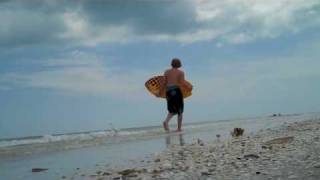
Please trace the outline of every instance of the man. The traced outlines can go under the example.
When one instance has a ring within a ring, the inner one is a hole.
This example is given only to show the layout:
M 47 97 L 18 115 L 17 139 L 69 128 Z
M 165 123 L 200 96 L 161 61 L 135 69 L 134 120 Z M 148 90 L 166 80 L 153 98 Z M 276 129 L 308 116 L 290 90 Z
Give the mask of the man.
M 165 71 L 164 76 L 165 76 L 166 92 L 168 114 L 163 124 L 165 131 L 169 132 L 169 126 L 168 124 L 172 117 L 177 114 L 178 116 L 178 126 L 177 130 L 178 132 L 182 130 L 181 128 L 182 124 L 183 114 L 184 105 L 182 92 L 181 91 L 179 85 L 184 82 L 185 78 L 184 77 L 184 72 L 179 69 L 182 65 L 181 66 L 181 61 L 177 58 L 173 58 L 171 64 L 172 68 Z

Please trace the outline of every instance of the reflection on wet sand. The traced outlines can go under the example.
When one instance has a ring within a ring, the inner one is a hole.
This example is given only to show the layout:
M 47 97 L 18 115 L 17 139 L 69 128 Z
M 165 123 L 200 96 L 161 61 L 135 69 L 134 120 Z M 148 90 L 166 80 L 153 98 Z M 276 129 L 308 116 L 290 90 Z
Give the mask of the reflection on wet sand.
M 165 138 L 166 146 L 169 147 L 171 145 L 175 145 L 173 144 L 183 146 L 185 143 L 184 138 L 182 133 L 178 133 L 180 134 L 168 134 Z

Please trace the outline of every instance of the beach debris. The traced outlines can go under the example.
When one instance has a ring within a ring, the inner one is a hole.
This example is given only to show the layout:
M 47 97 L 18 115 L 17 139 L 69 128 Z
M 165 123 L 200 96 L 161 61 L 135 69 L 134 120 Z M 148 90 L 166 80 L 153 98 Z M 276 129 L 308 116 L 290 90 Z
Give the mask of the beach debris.
M 209 153 L 212 153 L 216 150 L 212 147 L 209 148 Z
M 163 164 L 162 165 L 163 169 L 171 169 L 172 168 L 172 164 L 168 161 L 167 161 Z
M 187 154 L 182 150 L 179 150 L 178 153 L 179 156 L 183 157 L 185 155 L 183 154 Z
M 60 178 L 65 179 L 66 179 L 66 176 L 63 176 Z
M 118 177 L 113 177 L 113 180 L 122 180 L 122 177 L 120 176 L 116 176 Z
M 197 143 L 201 146 L 204 146 L 204 142 L 200 139 L 197 139 Z
M 222 136 L 220 134 L 216 134 L 216 137 L 219 138 Z
M 262 144 L 266 145 L 281 144 L 291 143 L 289 142 L 293 141 L 294 137 L 292 136 L 286 136 L 288 137 L 283 137 L 277 138 L 267 141 Z
M 277 114 L 273 114 L 269 117 L 277 117 L 278 116 L 279 117 L 283 115 L 280 113 Z
M 317 163 L 316 165 L 315 163 L 313 167 L 316 168 L 320 168 L 320 163 Z
M 232 132 L 231 133 L 232 136 L 235 137 L 242 136 L 244 132 L 244 129 L 242 128 L 234 128 Z
M 287 178 L 290 179 L 294 179 L 299 178 L 295 175 L 291 175 Z
M 152 173 L 156 174 L 161 172 L 163 170 L 158 169 L 160 168 L 157 168 L 153 169 Z
M 213 173 L 210 173 L 208 169 L 202 169 L 201 172 L 201 176 L 208 176 L 212 174 Z
M 249 158 L 255 158 L 255 159 L 259 158 L 259 156 L 255 154 L 248 154 L 244 155 L 244 158 L 248 159 Z
M 40 172 L 47 171 L 49 169 L 47 168 L 32 168 L 32 172 Z
M 160 158 L 158 158 L 153 161 L 155 162 L 160 162 Z
M 113 173 L 108 172 L 104 172 L 103 171 L 102 176 L 108 176 L 112 174 Z
M 141 170 L 133 169 L 124 169 L 126 170 L 119 171 L 118 174 L 121 174 L 123 176 L 131 176 L 136 173 L 141 173 Z

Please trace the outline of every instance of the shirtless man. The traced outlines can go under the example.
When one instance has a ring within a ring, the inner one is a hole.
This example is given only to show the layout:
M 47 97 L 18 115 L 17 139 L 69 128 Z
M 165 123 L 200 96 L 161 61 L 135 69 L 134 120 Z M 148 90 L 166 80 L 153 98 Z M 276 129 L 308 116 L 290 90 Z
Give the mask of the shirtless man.
M 184 80 L 184 72 L 178 69 L 181 67 L 181 63 L 179 59 L 178 58 L 174 58 L 171 63 L 172 68 L 165 71 L 164 75 L 166 80 L 166 94 L 167 104 L 168 114 L 163 124 L 164 129 L 168 132 L 169 130 L 169 126 L 168 124 L 171 119 L 174 115 L 178 114 L 178 126 L 177 131 L 181 131 L 182 122 L 183 116 L 183 111 L 184 107 L 183 96 L 179 86 Z

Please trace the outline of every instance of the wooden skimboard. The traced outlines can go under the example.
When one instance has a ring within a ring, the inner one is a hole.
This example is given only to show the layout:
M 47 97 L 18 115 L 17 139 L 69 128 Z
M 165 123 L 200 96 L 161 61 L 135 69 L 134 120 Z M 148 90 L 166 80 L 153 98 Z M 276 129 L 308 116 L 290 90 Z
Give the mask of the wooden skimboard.
M 166 98 L 165 83 L 165 77 L 163 76 L 156 76 L 149 79 L 149 80 L 145 82 L 145 86 L 151 94 L 157 96 L 158 93 L 160 98 Z M 182 92 L 184 98 L 186 98 L 192 95 L 192 87 L 191 83 L 185 80 L 185 82 L 180 85 L 180 88 Z

